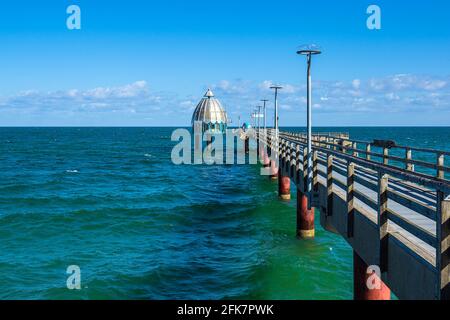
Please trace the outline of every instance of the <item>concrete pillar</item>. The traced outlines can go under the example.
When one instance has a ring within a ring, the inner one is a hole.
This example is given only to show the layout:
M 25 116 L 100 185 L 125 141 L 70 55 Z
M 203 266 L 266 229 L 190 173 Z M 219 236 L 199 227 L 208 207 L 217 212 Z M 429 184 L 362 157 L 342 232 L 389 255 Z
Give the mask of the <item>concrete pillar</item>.
M 283 200 L 289 200 L 291 199 L 290 188 L 290 179 L 289 177 L 282 174 L 280 169 L 278 172 L 278 193 L 279 197 Z
M 315 234 L 314 217 L 314 208 L 308 210 L 308 200 L 306 195 L 304 194 L 297 188 L 297 236 L 306 239 L 310 238 L 314 238 Z
M 353 250 L 353 263 L 354 271 L 353 269 L 354 279 L 354 300 L 390 300 L 391 296 L 390 290 L 378 277 L 378 276 L 369 270 L 368 271 L 368 266 L 360 256 Z M 368 282 L 370 276 L 371 278 L 369 283 L 376 288 L 369 289 Z

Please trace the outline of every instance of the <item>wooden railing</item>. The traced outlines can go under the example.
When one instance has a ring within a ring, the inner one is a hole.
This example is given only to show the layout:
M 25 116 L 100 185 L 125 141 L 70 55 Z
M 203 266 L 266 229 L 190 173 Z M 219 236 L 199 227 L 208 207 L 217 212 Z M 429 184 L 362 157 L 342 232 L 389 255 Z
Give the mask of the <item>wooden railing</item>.
M 402 168 L 408 171 L 415 171 L 415 166 L 431 169 L 435 172 L 434 176 L 441 179 L 445 179 L 445 173 L 450 173 L 450 167 L 444 165 L 445 156 L 450 156 L 450 151 L 437 150 L 433 149 L 398 145 L 394 144 L 387 146 L 383 146 L 382 143 L 389 144 L 390 141 L 385 141 L 381 140 L 369 142 L 367 141 L 351 139 L 343 134 L 334 135 L 318 133 L 313 135 L 313 142 L 317 145 L 335 150 L 340 150 L 345 153 L 350 153 L 355 156 L 364 158 L 368 160 L 379 159 L 384 165 L 392 164 L 396 162 L 403 164 Z M 434 158 L 433 162 L 424 161 L 424 160 L 413 159 L 413 152 L 420 152 L 427 158 Z M 282 133 L 287 136 L 294 138 L 299 138 L 306 143 L 306 134 L 302 133 Z M 389 154 L 391 150 L 397 150 L 405 155 L 402 157 Z M 382 152 L 373 152 L 373 147 L 382 150 Z M 360 148 L 361 144 L 364 148 Z
M 313 191 L 317 192 L 320 178 L 327 191 L 326 215 L 333 215 L 332 197 L 337 187 L 343 191 L 347 205 L 347 237 L 351 238 L 353 234 L 354 211 L 356 199 L 375 213 L 373 221 L 377 225 L 379 233 L 379 263 L 382 272 L 386 270 L 387 258 L 386 242 L 388 235 L 392 235 L 391 222 L 424 243 L 432 247 L 434 252 L 427 252 L 419 243 L 407 238 L 399 239 L 406 250 L 419 259 L 436 273 L 436 297 L 441 298 L 444 293 L 440 290 L 445 287 L 447 296 L 450 278 L 449 252 L 450 248 L 450 197 L 450 182 L 445 179 L 444 172 L 448 172 L 450 168 L 444 165 L 444 155 L 450 155 L 447 151 L 401 146 L 390 147 L 407 151 L 404 158 L 388 155 L 389 148 L 385 147 L 382 154 L 370 151 L 371 143 L 352 140 L 347 137 L 345 142 L 338 136 L 317 134 L 313 136 Z M 304 134 L 280 132 L 279 156 L 280 168 L 287 173 L 302 191 L 306 191 L 307 157 L 306 138 Z M 410 151 L 420 151 L 435 155 L 438 163 L 433 163 L 412 159 Z M 411 164 L 419 165 L 436 170 L 436 176 L 412 171 Z M 410 219 L 416 215 L 420 215 L 431 221 L 415 223 Z M 391 164 L 388 160 L 394 160 L 406 164 L 403 168 Z M 268 147 L 273 147 L 268 131 L 267 136 Z M 356 143 L 365 143 L 365 149 L 358 149 Z M 382 162 L 373 161 L 372 157 L 382 158 Z M 434 230 L 429 229 L 434 224 Z

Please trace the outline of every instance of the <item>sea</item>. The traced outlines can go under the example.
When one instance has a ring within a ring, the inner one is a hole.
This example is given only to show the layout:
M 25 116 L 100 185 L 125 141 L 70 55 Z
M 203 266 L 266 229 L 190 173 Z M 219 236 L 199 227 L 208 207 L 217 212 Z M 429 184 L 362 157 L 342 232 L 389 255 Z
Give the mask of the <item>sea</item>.
M 86 128 L 14 128 L 2 127 L 0 131 L 0 299 L 353 299 L 352 249 L 341 237 L 323 230 L 316 215 L 316 238 L 306 241 L 296 239 L 296 187 L 291 185 L 292 201 L 279 201 L 277 194 L 277 183 L 259 174 L 260 165 L 174 165 L 171 160 L 171 151 L 177 142 L 170 139 L 175 128 Z M 348 132 L 351 138 L 368 141 L 375 139 L 390 139 L 401 145 L 450 150 L 450 127 L 341 127 L 314 129 L 323 132 Z M 281 128 L 292 131 L 304 131 L 304 128 Z M 425 154 L 420 159 L 436 161 Z

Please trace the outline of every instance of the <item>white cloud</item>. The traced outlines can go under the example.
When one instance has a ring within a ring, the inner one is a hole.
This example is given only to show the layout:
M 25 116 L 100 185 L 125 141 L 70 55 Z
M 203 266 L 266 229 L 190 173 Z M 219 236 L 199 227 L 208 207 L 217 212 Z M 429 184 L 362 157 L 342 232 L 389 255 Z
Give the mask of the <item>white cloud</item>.
M 184 96 L 176 93 L 152 91 L 146 81 L 137 81 L 123 86 L 107 87 L 99 87 L 85 90 L 75 89 L 44 92 L 33 90 L 27 90 L 8 97 L 0 97 L 0 118 L 9 119 L 34 115 L 35 119 L 50 118 L 56 115 L 60 117 L 88 117 L 102 120 L 108 118 L 108 114 L 120 115 L 119 119 L 140 119 L 154 119 L 152 124 L 157 125 L 159 120 L 165 123 L 184 124 L 188 125 L 192 112 L 206 88 L 201 88 L 191 96 Z M 450 77 L 440 77 L 406 74 L 398 74 L 382 78 L 356 79 L 345 81 L 318 81 L 313 83 L 313 108 L 319 113 L 351 112 L 373 114 L 396 112 L 422 111 L 429 112 L 436 110 L 450 111 Z M 273 113 L 273 91 L 270 87 L 275 81 L 267 80 L 259 82 L 239 79 L 235 80 L 223 80 L 210 86 L 230 115 L 239 115 L 245 117 L 257 106 L 262 104 L 261 99 L 269 99 L 268 108 L 268 116 Z M 279 94 L 279 104 L 283 119 L 290 119 L 306 108 L 306 86 L 301 84 L 280 83 L 283 87 Z
M 450 110 L 450 78 L 414 75 L 410 74 L 397 74 L 382 78 L 362 79 L 355 79 L 348 81 L 318 81 L 313 83 L 313 103 L 317 103 L 314 107 L 320 112 L 363 112 L 367 113 L 390 112 L 399 112 L 422 109 L 428 111 L 433 108 L 446 109 Z M 227 86 L 215 86 L 218 90 L 218 96 L 222 97 L 225 105 L 233 106 L 242 110 L 251 110 L 252 106 L 257 104 L 261 98 L 273 99 L 273 91 L 269 89 L 274 81 L 266 80 L 258 83 L 238 81 L 227 81 Z M 290 112 L 296 112 L 306 106 L 306 89 L 305 85 L 299 86 L 284 83 L 279 95 L 280 109 Z M 234 90 L 237 85 L 240 89 L 241 95 Z

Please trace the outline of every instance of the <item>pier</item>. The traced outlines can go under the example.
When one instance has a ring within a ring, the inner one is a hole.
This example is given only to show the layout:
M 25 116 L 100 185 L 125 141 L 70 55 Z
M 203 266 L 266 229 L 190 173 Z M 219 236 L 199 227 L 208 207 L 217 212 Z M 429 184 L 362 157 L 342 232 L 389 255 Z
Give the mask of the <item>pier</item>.
M 320 224 L 325 230 L 341 235 L 353 249 L 354 277 L 354 298 L 364 300 L 385 300 L 390 298 L 392 292 L 400 299 L 429 299 L 450 300 L 450 182 L 446 178 L 450 168 L 444 164 L 444 159 L 450 152 L 429 149 L 395 145 L 395 142 L 382 140 L 366 141 L 352 140 L 348 134 L 342 133 L 312 134 L 313 171 L 312 191 L 308 202 L 307 185 L 307 134 L 280 131 L 277 135 L 270 128 L 266 131 L 257 130 L 255 135 L 260 161 L 264 166 L 271 168 L 271 179 L 278 179 L 278 190 L 281 201 L 289 200 L 291 195 L 291 182 L 297 189 L 297 236 L 303 240 L 315 237 L 314 214 L 320 214 Z M 432 162 L 413 157 L 415 153 L 425 154 Z M 382 277 L 377 279 L 377 273 Z

